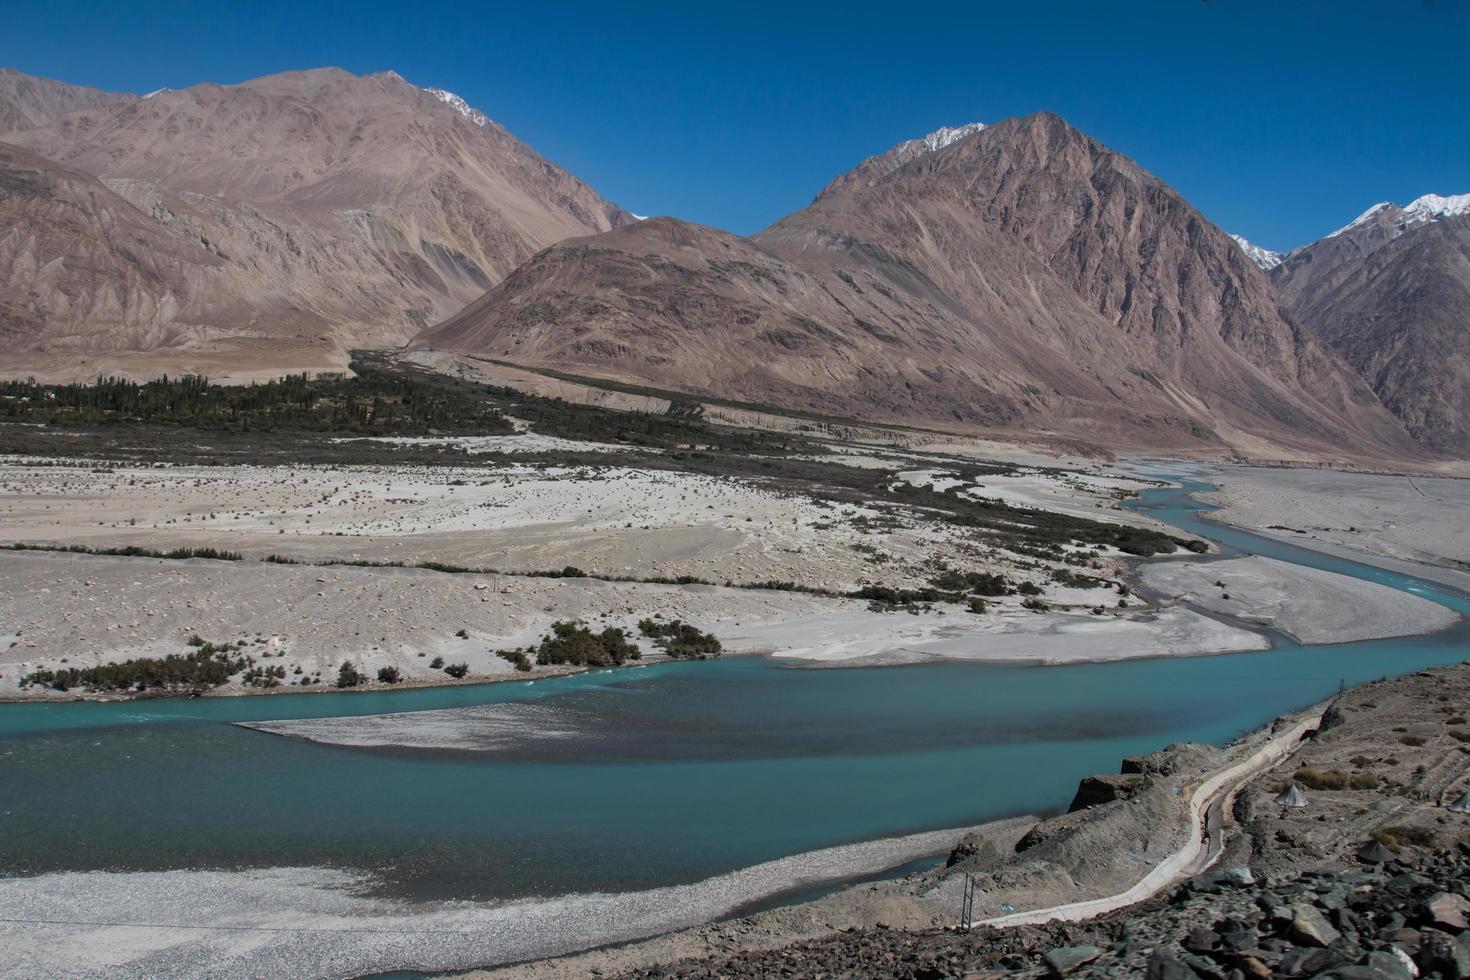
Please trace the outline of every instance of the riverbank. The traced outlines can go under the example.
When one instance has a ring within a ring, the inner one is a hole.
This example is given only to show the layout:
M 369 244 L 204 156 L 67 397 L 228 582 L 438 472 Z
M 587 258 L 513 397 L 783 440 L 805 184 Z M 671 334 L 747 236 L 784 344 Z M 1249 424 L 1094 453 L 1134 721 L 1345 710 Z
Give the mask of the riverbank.
M 1100 590 L 1054 586 L 1047 611 L 1027 609 L 1021 596 L 991 598 L 983 615 L 951 602 L 882 612 L 865 600 L 836 599 L 797 591 L 460 573 L 404 568 L 323 567 L 254 561 L 176 560 L 26 551 L 7 553 L 0 565 L 0 622 L 11 635 L 0 646 L 0 700 L 73 699 L 79 692 L 19 686 L 29 672 L 186 653 L 191 636 L 216 644 L 243 642 L 261 665 L 279 666 L 286 676 L 276 688 L 255 688 L 233 680 L 212 694 L 285 693 L 333 687 L 339 664 L 350 660 L 371 690 L 378 669 L 396 669 L 402 686 L 465 684 L 559 676 L 566 668 L 538 666 L 522 672 L 496 652 L 536 645 L 557 620 L 581 620 L 597 628 L 618 627 L 637 642 L 639 621 L 648 617 L 683 620 L 719 637 L 728 655 L 761 654 L 808 664 L 856 666 L 946 660 L 1027 663 L 1095 662 L 1145 657 L 1198 655 L 1263 649 L 1267 643 L 1257 634 L 1184 609 L 1156 610 L 1135 600 L 1131 607 L 1092 611 Z M 459 681 L 432 665 L 437 661 L 467 668 Z M 644 642 L 645 663 L 662 659 L 654 645 Z
M 374 896 L 371 877 L 327 868 L 292 867 L 242 871 L 89 872 L 0 879 L 0 961 L 13 976 L 74 978 L 240 976 L 342 977 L 376 973 L 395 963 L 410 963 L 424 972 L 464 970 L 476 964 L 541 958 L 600 944 L 624 942 L 718 918 L 782 891 L 881 872 L 946 850 L 962 828 L 833 847 L 783 858 L 687 885 L 616 894 L 591 893 L 497 903 L 467 902 L 408 903 Z M 1022 818 L 972 828 L 969 832 L 1008 842 L 1035 821 Z
M 1218 488 L 1199 499 L 1222 508 L 1209 514 L 1210 519 L 1293 544 L 1414 575 L 1470 592 L 1470 510 L 1470 478 L 1377 475 L 1327 470 L 1270 468 L 1223 465 L 1211 468 L 1207 479 Z

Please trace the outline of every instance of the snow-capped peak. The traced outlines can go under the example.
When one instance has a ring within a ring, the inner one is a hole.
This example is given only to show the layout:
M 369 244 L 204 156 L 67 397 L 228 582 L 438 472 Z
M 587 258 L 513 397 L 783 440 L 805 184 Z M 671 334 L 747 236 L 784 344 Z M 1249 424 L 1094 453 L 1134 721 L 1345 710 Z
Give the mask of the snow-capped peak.
M 987 128 L 985 123 L 973 122 L 957 127 L 943 126 L 919 140 L 914 142 L 921 143 L 929 152 L 934 152 L 944 148 L 974 133 Z
M 457 94 L 439 88 L 427 88 L 423 90 L 453 108 L 464 117 L 478 126 L 483 127 L 491 121 L 483 113 L 469 105 Z
M 156 96 L 172 91 L 169 87 L 161 87 L 152 91 L 151 91 L 142 96 L 143 99 L 150 99 Z
M 1367 222 L 1377 214 L 1385 209 L 1395 207 L 1392 201 L 1384 201 L 1375 204 L 1361 214 L 1353 221 L 1325 237 L 1329 238 L 1334 237 L 1361 225 Z
M 1364 224 L 1381 213 L 1390 210 L 1396 211 L 1390 217 L 1394 224 L 1391 237 L 1396 237 L 1413 227 L 1445 218 L 1470 214 L 1470 194 L 1443 196 L 1431 193 L 1421 196 L 1402 208 L 1389 201 L 1380 202 L 1372 206 L 1352 222 L 1327 236 L 1331 238 Z
M 1426 194 L 1416 199 L 1403 209 L 1403 220 L 1409 224 L 1417 224 L 1446 217 L 1452 217 L 1470 213 L 1470 194 L 1455 195 L 1447 197 L 1435 194 Z
M 1231 234 L 1230 236 L 1252 261 L 1263 270 L 1269 271 L 1280 265 L 1285 257 L 1285 253 L 1272 251 L 1253 244 L 1242 236 Z

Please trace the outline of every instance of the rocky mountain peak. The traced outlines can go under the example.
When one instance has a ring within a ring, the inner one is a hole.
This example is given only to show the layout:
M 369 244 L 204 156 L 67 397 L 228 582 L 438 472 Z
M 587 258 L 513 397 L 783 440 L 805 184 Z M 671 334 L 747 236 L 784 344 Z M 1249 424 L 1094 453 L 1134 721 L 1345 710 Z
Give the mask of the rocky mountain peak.
M 972 122 L 957 127 L 943 126 L 925 136 L 900 142 L 883 153 L 864 159 L 857 167 L 835 179 L 818 195 L 818 199 L 827 194 L 850 187 L 873 182 L 891 173 L 909 162 L 922 156 L 942 150 L 963 139 L 987 128 L 986 123 Z
M 1280 265 L 1287 253 L 1274 251 L 1255 245 L 1243 237 L 1232 233 L 1230 236 L 1262 271 L 1268 272 Z

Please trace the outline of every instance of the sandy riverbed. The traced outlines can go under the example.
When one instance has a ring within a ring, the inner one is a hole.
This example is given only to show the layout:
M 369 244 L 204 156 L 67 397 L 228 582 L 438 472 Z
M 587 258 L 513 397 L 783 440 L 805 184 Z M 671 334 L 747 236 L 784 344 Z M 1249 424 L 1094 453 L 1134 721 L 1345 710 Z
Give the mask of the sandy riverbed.
M 1434 632 L 1457 623 L 1462 617 L 1441 605 L 1379 584 L 1258 556 L 1211 561 L 1168 559 L 1141 564 L 1138 578 L 1148 588 L 1210 611 L 1278 629 L 1305 643 L 1335 643 Z
M 1212 515 L 1215 519 L 1293 543 L 1417 574 L 1463 589 L 1470 589 L 1470 480 L 1441 477 L 1375 475 L 1311 469 L 1279 469 L 1227 466 L 1212 468 L 1204 477 L 1220 489 L 1201 498 L 1223 508 Z
M 307 977 L 360 976 L 390 969 L 443 971 L 550 956 L 597 944 L 629 940 L 703 923 L 785 889 L 872 873 L 946 850 L 965 829 L 951 829 L 841 846 L 791 856 L 686 885 L 614 894 L 592 893 L 494 903 L 466 902 L 413 903 L 368 895 L 372 880 L 348 872 L 317 868 L 280 868 L 243 871 L 88 872 L 0 879 L 0 958 L 13 976 L 70 978 Z
M 315 676 L 330 684 L 340 662 L 351 660 L 372 677 L 380 667 L 397 666 L 409 682 L 451 682 L 430 665 L 435 657 L 469 665 L 467 681 L 543 675 L 550 667 L 522 675 L 494 652 L 534 644 L 558 619 L 580 619 L 597 626 L 615 624 L 635 634 L 637 620 L 654 614 L 683 619 L 719 636 L 730 654 L 761 653 L 822 665 L 865 665 L 943 659 L 1006 662 L 1070 662 L 1261 649 L 1262 637 L 1186 610 L 1040 613 L 1021 608 L 1017 596 L 995 601 L 983 616 L 944 603 L 920 614 L 871 611 L 866 602 L 766 590 L 445 573 L 415 569 L 296 566 L 254 561 L 170 560 L 37 552 L 6 552 L 0 566 L 0 622 L 13 638 L 0 651 L 0 692 L 7 696 L 65 696 L 17 686 L 23 674 L 43 667 L 82 666 L 182 651 L 193 634 L 216 643 L 247 639 L 260 662 L 287 667 L 287 682 Z M 1063 590 L 1084 603 L 1092 590 Z
M 0 542 L 145 548 L 215 547 L 258 557 L 281 555 L 303 560 L 429 561 L 513 571 L 560 569 L 569 565 L 606 576 L 661 577 L 693 576 L 716 582 L 793 581 L 842 591 L 873 580 L 894 586 L 922 585 L 936 560 L 1018 571 L 1019 564 L 918 508 L 900 513 L 769 489 L 745 480 L 619 466 L 603 452 L 581 466 L 495 465 L 455 467 L 377 466 L 97 466 L 81 460 L 39 467 L 19 459 L 0 460 Z

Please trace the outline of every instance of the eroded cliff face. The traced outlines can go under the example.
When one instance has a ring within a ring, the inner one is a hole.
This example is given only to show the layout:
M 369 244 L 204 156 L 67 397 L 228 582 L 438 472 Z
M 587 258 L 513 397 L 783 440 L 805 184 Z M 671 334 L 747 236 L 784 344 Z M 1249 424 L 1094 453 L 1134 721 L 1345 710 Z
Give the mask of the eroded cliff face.
M 1293 252 L 1272 275 L 1283 303 L 1294 316 L 1349 362 L 1417 439 L 1436 450 L 1463 458 L 1470 453 L 1470 215 L 1450 215 L 1430 221 L 1406 220 L 1405 209 L 1382 204 L 1340 233 Z

